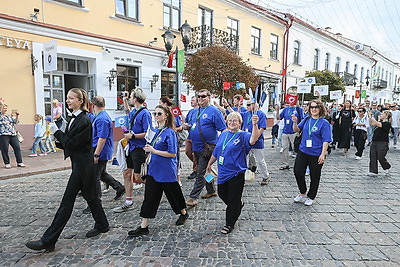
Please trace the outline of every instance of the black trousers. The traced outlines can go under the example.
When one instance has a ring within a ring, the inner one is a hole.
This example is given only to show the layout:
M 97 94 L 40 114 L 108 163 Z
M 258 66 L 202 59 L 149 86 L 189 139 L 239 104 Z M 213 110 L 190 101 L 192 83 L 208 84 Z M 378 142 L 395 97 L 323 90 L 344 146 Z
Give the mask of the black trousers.
M 226 225 L 229 226 L 234 227 L 236 222 L 241 214 L 242 206 L 242 195 L 245 182 L 244 173 L 240 173 L 239 175 L 234 177 L 226 182 L 222 184 L 218 184 L 218 194 L 219 196 L 227 206 L 226 211 Z
M 44 244 L 55 244 L 68 221 L 72 213 L 76 197 L 79 191 L 82 191 L 82 194 L 87 203 L 90 208 L 93 217 L 95 221 L 94 229 L 103 229 L 109 226 L 109 224 L 105 215 L 100 199 L 96 193 L 96 181 L 94 175 L 93 164 L 88 164 L 88 159 L 93 160 L 91 153 L 81 154 L 75 154 L 71 155 L 72 171 L 59 208 L 50 227 L 46 230 L 41 239 Z
M 310 188 L 306 196 L 311 199 L 315 199 L 318 190 L 321 174 L 323 164 L 318 164 L 318 160 L 319 156 L 315 156 L 309 155 L 299 151 L 296 156 L 294 168 L 294 173 L 300 193 L 303 194 L 307 192 L 307 188 L 305 180 L 305 175 L 307 166 L 309 166 L 310 172 Z
M 373 173 L 378 173 L 378 161 L 384 170 L 390 169 L 391 168 L 391 164 L 387 161 L 386 156 L 388 149 L 389 151 L 389 146 L 388 142 L 381 141 L 372 141 L 370 147 L 370 154 L 369 171 Z
M 178 182 L 156 182 L 152 176 L 147 176 L 146 180 L 145 189 L 144 200 L 141 207 L 140 216 L 143 218 L 155 218 L 162 196 L 163 192 L 164 192 L 171 207 L 176 214 L 181 214 L 181 210 L 186 208 L 185 200 L 180 186 Z
M 197 160 L 198 165 L 197 166 L 197 173 L 193 188 L 189 196 L 189 197 L 197 200 L 204 186 L 206 186 L 207 193 L 213 193 L 216 191 L 213 182 L 209 183 L 208 184 L 204 178 L 204 176 L 206 172 L 206 168 L 210 157 L 205 157 L 203 152 L 205 150 L 198 152 L 195 151 L 194 153 Z
M 10 159 L 8 154 L 9 146 L 10 144 L 12 148 L 13 148 L 17 163 L 22 163 L 22 158 L 20 146 L 17 136 L 5 135 L 0 135 L 0 148 L 4 164 L 10 164 Z
M 96 193 L 100 199 L 102 195 L 101 188 L 100 180 L 111 186 L 116 191 L 124 188 L 124 186 L 118 181 L 111 176 L 106 170 L 107 162 L 109 161 L 105 160 L 99 160 L 97 164 L 94 164 L 94 173 L 96 180 Z
M 366 131 L 364 131 L 360 129 L 356 129 L 354 132 L 354 144 L 357 150 L 358 151 L 354 154 L 357 156 L 361 157 L 365 148 L 365 143 L 367 134 Z

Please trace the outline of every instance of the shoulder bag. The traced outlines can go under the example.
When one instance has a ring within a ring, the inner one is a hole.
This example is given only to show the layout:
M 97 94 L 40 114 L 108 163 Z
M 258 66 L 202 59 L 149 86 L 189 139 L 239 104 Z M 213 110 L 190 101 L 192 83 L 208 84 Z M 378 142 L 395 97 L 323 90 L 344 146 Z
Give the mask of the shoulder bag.
M 301 131 L 300 134 L 296 135 L 294 140 L 293 147 L 293 151 L 297 153 L 298 153 L 300 144 L 301 143 L 303 131 Z M 309 117 L 308 117 L 304 120 L 306 120 L 304 124 L 304 126 L 307 121 Z
M 200 109 L 199 107 L 198 113 L 198 117 L 197 122 L 200 136 L 204 144 L 203 156 L 206 158 L 210 158 L 216 145 L 216 144 L 210 142 L 206 142 L 203 134 L 201 129 L 200 120 Z

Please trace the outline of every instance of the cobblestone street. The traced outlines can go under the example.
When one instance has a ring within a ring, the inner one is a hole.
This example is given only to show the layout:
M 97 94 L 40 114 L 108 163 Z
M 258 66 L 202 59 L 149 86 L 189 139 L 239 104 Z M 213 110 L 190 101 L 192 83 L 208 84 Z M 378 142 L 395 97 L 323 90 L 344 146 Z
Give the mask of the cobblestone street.
M 103 195 L 103 205 L 110 223 L 111 231 L 93 238 L 86 238 L 85 233 L 93 227 L 94 222 L 90 214 L 82 214 L 86 204 L 82 197 L 78 197 L 73 214 L 53 252 L 49 253 L 38 253 L 25 247 L 25 241 L 39 238 L 50 224 L 61 200 L 70 170 L 61 171 L 0 181 L 1 218 L 0 223 L 0 261 L 2 266 L 43 266 L 47 265 L 110 266 L 318 266 L 400 266 L 400 260 L 400 168 L 399 164 L 400 150 L 390 149 L 388 159 L 392 165 L 391 176 L 368 177 L 368 148 L 362 160 L 356 161 L 353 155 L 355 151 L 351 149 L 347 157 L 337 151 L 333 151 L 324 167 L 318 195 L 313 206 L 309 207 L 293 202 L 293 198 L 298 192 L 292 169 L 279 171 L 280 149 L 271 149 L 267 140 L 268 148 L 264 151 L 272 180 L 268 186 L 260 186 L 261 176 L 246 184 L 243 199 L 245 205 L 236 227 L 230 235 L 222 235 L 220 230 L 224 224 L 225 206 L 218 197 L 200 201 L 196 207 L 189 210 L 190 217 L 184 226 L 175 226 L 176 217 L 164 196 L 157 217 L 150 221 L 149 235 L 137 238 L 128 238 L 127 232 L 137 227 L 140 221 L 139 214 L 144 188 L 134 191 L 134 209 L 120 214 L 113 213 L 112 209 L 123 202 L 112 200 L 115 192 L 111 189 L 109 193 Z M 184 165 L 182 178 L 184 195 L 188 195 L 194 182 L 186 178 L 190 172 L 190 164 L 184 155 Z M 117 167 L 109 165 L 108 171 L 118 180 L 123 181 Z

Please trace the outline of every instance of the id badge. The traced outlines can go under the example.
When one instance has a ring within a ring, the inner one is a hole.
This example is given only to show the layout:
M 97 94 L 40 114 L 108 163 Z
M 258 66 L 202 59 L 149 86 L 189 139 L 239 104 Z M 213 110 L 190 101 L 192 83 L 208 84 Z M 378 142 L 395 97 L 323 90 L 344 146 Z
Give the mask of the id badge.
M 196 127 L 196 123 L 193 123 L 192 128 L 191 126 L 191 130 L 194 130 Z
M 290 124 L 290 120 L 288 118 L 286 121 L 286 124 Z
M 249 132 L 249 129 L 247 128 L 244 130 L 247 132 Z
M 223 165 L 224 159 L 223 155 L 222 157 L 221 155 L 218 160 L 218 164 L 221 165 Z
M 313 140 L 310 139 L 306 140 L 306 147 L 312 147 L 312 141 Z

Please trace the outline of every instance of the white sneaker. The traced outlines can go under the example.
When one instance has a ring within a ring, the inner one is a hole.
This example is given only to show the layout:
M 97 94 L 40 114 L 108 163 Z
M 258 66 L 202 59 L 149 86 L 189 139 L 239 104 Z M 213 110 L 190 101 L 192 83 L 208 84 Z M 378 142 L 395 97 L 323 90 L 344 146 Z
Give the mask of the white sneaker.
M 129 205 L 124 202 L 125 203 L 121 206 L 113 209 L 113 212 L 117 213 L 121 213 L 129 210 L 133 208 L 133 203 Z
M 390 169 L 387 169 L 383 171 L 386 176 L 390 176 Z
M 363 158 L 359 156 L 356 156 L 355 159 L 357 160 L 361 160 Z
M 282 147 L 280 150 L 280 153 L 282 153 L 284 149 Z
M 313 203 L 315 201 L 309 198 L 307 198 L 307 199 L 304 203 L 304 205 L 309 206 L 311 206 Z
M 298 203 L 302 200 L 306 198 L 305 194 L 304 196 L 300 195 L 299 195 L 294 198 L 294 202 Z
M 137 184 L 136 183 L 133 185 L 133 189 L 139 189 L 143 187 L 145 185 L 143 183 Z
M 375 177 L 379 175 L 376 173 L 370 172 L 366 175 L 368 176 Z
M 11 165 L 9 164 L 5 164 L 5 168 L 8 169 L 12 168 L 11 167 Z
M 296 158 L 297 154 L 295 153 L 294 152 L 291 156 L 292 158 Z

